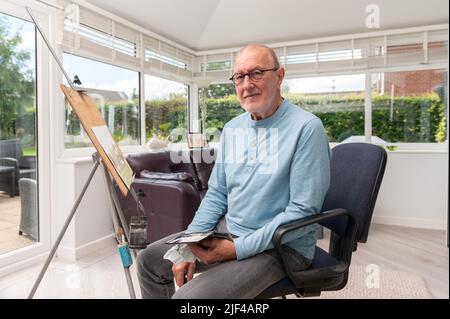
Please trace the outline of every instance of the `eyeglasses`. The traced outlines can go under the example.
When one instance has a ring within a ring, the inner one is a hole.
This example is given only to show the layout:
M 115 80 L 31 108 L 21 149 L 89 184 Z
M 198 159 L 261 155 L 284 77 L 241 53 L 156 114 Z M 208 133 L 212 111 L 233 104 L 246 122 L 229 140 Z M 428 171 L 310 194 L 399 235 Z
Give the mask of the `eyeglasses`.
M 232 76 L 229 80 L 231 80 L 234 84 L 235 85 L 239 85 L 243 83 L 246 75 L 247 76 L 248 75 L 250 80 L 254 81 L 258 81 L 261 80 L 265 72 L 270 71 L 275 71 L 279 69 L 280 68 L 273 68 L 269 69 L 257 69 L 252 71 L 248 73 L 242 74 L 237 73 Z

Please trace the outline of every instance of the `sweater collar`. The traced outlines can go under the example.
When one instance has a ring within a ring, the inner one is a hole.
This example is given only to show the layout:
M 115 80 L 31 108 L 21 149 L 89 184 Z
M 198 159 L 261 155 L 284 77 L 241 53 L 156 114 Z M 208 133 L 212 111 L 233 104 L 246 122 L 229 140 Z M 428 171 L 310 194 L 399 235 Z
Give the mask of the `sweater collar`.
M 272 115 L 267 118 L 260 120 L 253 120 L 250 112 L 247 112 L 247 116 L 250 128 L 251 127 L 265 127 L 269 126 L 278 120 L 285 112 L 286 111 L 288 102 L 283 97 L 283 100 L 281 104 L 276 111 Z

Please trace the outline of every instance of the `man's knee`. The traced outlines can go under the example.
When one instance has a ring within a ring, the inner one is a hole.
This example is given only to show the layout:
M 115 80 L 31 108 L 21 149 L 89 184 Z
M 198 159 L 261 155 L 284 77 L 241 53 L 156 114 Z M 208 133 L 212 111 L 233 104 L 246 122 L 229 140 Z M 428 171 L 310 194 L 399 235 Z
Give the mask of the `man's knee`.
M 173 296 L 172 295 L 172 299 L 205 299 L 208 298 L 204 296 L 202 292 L 197 289 L 189 289 L 186 285 L 186 287 L 183 286 L 176 290 Z
M 217 283 L 213 281 L 209 282 L 199 281 L 194 279 L 193 281 L 188 283 L 184 285 L 178 289 L 176 291 L 172 297 L 172 299 L 224 299 L 223 291 L 219 288 L 218 289 Z
M 150 266 L 148 263 L 148 260 L 150 260 L 149 256 L 151 253 L 150 254 L 146 248 L 138 253 L 136 260 L 136 264 L 138 273 L 142 274 L 144 270 Z
M 163 258 L 165 252 L 159 245 L 155 245 L 151 244 L 145 249 L 140 252 L 139 253 L 136 260 L 137 270 L 140 275 L 151 273 L 158 273 L 162 270 L 169 268 L 170 270 L 171 268 L 170 262 L 169 262 Z

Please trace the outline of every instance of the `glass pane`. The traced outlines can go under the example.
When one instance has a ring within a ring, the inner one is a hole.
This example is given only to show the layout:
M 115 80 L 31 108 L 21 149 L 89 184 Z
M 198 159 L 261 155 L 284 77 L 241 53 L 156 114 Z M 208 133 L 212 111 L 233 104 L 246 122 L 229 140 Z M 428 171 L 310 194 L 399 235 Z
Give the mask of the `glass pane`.
M 321 119 L 326 130 L 330 142 L 342 142 L 349 139 L 356 140 L 364 140 L 364 95 L 365 77 L 362 73 L 355 75 L 349 75 L 318 77 L 294 79 L 285 80 L 282 85 L 282 95 L 294 104 L 316 115 Z
M 387 142 L 428 143 L 441 143 L 446 141 L 447 137 L 446 127 L 447 121 L 447 74 L 444 70 L 424 70 L 420 71 L 394 72 L 373 74 L 371 79 L 372 85 L 372 134 L 379 137 Z
M 110 131 L 118 145 L 135 145 L 140 144 L 140 130 L 139 85 L 139 73 L 134 71 L 69 54 L 64 54 L 64 68 L 71 78 L 78 76 L 82 84 L 80 85 L 93 100 L 99 109 Z M 91 146 L 91 143 L 87 135 L 84 131 L 71 107 L 66 102 L 65 145 L 66 148 L 78 148 Z
M 220 138 L 220 134 L 225 124 L 233 118 L 245 112 L 245 110 L 241 107 L 236 95 L 236 93 L 234 85 L 230 83 L 224 84 L 212 84 L 207 88 L 203 88 L 199 90 L 199 95 L 200 113 L 203 130 L 209 142 L 218 142 Z
M 37 171 L 37 154 L 36 99 L 35 85 L 36 65 L 35 52 L 36 48 L 35 37 L 35 29 L 33 24 L 17 18 L 0 13 L 0 254 L 27 246 L 39 240 L 38 226 Z
M 154 148 L 162 147 L 170 142 L 174 143 L 186 141 L 186 135 L 188 118 L 187 114 L 188 110 L 188 96 L 189 86 L 185 84 L 160 78 L 155 76 L 145 75 L 145 89 L 146 127 L 146 136 L 149 143 L 149 147 Z

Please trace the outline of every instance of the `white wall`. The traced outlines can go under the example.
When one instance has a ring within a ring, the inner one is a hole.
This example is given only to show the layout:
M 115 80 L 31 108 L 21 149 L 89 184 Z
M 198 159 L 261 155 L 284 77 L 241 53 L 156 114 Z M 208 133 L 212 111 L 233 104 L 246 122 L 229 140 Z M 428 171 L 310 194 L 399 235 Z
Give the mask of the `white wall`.
M 75 260 L 104 247 L 109 246 L 114 243 L 113 236 L 113 227 L 111 215 L 113 207 L 107 191 L 107 187 L 102 167 L 99 166 L 84 196 L 83 197 L 72 221 L 58 248 L 57 255 L 61 258 Z M 54 193 L 52 197 L 53 207 L 53 214 L 52 237 L 54 242 L 62 227 L 83 188 L 93 167 L 93 161 L 88 158 L 75 160 L 65 159 L 58 160 L 55 169 L 55 182 Z
M 421 228 L 440 229 L 446 229 L 447 225 L 448 203 L 448 153 L 441 151 L 401 151 L 388 152 L 388 159 L 384 178 L 380 190 L 373 217 L 373 222 L 387 224 Z

